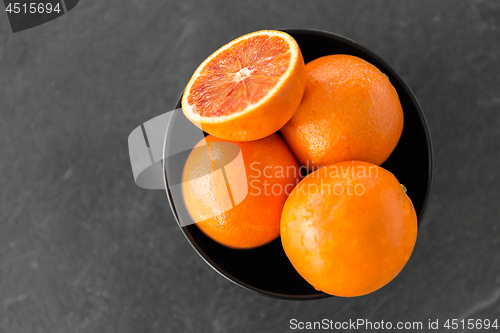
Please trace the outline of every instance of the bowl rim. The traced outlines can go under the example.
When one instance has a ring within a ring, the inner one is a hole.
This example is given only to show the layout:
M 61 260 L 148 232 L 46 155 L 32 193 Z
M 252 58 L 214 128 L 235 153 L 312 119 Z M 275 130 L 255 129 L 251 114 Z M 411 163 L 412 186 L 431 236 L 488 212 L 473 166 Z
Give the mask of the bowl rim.
M 385 67 L 391 76 L 397 80 L 415 108 L 417 112 L 425 133 L 428 159 L 428 175 L 427 190 L 419 216 L 418 221 L 419 229 L 426 214 L 432 192 L 433 183 L 434 161 L 434 155 L 429 127 L 426 119 L 419 102 L 410 87 L 397 71 L 379 56 L 359 43 L 347 37 L 327 31 L 307 28 L 291 28 L 289 29 L 276 29 L 291 34 L 307 34 L 325 37 L 335 40 L 341 43 L 346 43 L 373 58 Z M 227 280 L 249 291 L 272 298 L 286 300 L 314 300 L 327 298 L 335 296 L 318 291 L 318 293 L 309 295 L 292 295 L 273 292 L 262 289 L 248 284 L 242 281 L 228 273 L 221 267 L 211 260 L 209 256 L 195 243 L 187 229 L 181 226 L 177 212 L 172 201 L 172 195 L 168 184 L 166 168 L 164 163 L 164 181 L 165 193 L 174 217 L 182 233 L 188 242 L 195 251 L 204 261 L 209 266 Z M 167 148 L 167 143 L 169 138 L 170 128 L 175 116 L 175 113 L 170 119 L 168 123 L 165 135 L 163 150 L 163 157 L 162 161 L 165 161 L 165 152 Z M 181 93 L 176 105 L 176 109 L 180 108 L 180 104 L 183 93 Z

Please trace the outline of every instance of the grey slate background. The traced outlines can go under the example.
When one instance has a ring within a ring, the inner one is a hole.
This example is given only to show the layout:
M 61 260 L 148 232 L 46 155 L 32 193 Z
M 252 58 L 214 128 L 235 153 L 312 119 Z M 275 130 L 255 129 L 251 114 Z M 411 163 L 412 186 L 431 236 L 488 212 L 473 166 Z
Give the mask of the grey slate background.
M 500 131 L 500 4 L 497 0 L 443 1 L 370 1 L 297 1 L 193 1 L 110 0 L 104 1 L 82 1 L 68 14 L 42 26 L 13 35 L 4 12 L 0 17 L 0 332 L 289 332 L 289 320 L 313 321 L 325 318 L 339 321 L 362 318 L 374 321 L 418 321 L 478 318 L 500 319 L 500 207 L 499 203 Z M 373 50 L 400 73 L 418 97 L 429 123 L 435 151 L 435 177 L 433 194 L 411 261 L 395 281 L 371 295 L 354 299 L 334 298 L 303 302 L 275 300 L 252 293 L 225 280 L 203 262 L 191 248 L 175 223 L 163 192 L 141 190 L 134 183 L 128 158 L 127 136 L 139 124 L 172 108 L 196 66 L 215 49 L 238 36 L 259 29 L 316 28 L 344 35 Z

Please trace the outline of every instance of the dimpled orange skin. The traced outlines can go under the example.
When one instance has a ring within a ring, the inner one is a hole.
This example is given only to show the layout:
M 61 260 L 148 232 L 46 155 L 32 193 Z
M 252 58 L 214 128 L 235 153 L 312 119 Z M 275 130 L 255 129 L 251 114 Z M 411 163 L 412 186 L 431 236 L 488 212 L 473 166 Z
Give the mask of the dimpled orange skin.
M 362 59 L 354 56 L 340 54 L 321 57 L 306 64 L 306 85 L 302 101 L 293 117 L 281 130 L 282 135 L 302 165 L 308 166 L 310 170 L 319 167 L 346 160 L 361 160 L 380 165 L 389 157 L 399 141 L 403 128 L 403 112 L 397 92 L 385 75 L 373 65 Z
M 279 237 L 281 212 L 287 197 L 299 180 L 299 166 L 295 157 L 281 137 L 275 133 L 263 139 L 247 142 L 233 142 L 210 135 L 198 143 L 197 147 L 203 146 L 207 149 L 194 150 L 187 159 L 183 172 L 182 190 L 187 209 L 193 220 L 198 221 L 196 225 L 208 236 L 219 243 L 228 247 L 238 249 L 250 249 L 264 245 Z M 236 180 L 243 180 L 243 184 L 239 183 L 230 188 L 235 202 L 238 197 L 238 191 L 243 191 L 246 184 L 249 191 L 242 201 L 232 208 L 220 214 L 216 214 L 220 209 L 220 204 L 228 194 L 228 187 L 224 181 L 217 181 L 213 176 L 213 169 L 220 169 L 221 165 L 225 167 L 225 171 L 230 185 Z M 244 173 L 241 167 L 232 167 L 228 164 L 234 155 L 216 143 L 230 142 L 239 146 L 244 163 Z M 188 181 L 210 173 L 210 177 L 193 185 Z M 213 214 L 212 218 L 204 219 L 202 213 Z
M 318 290 L 333 295 L 347 297 L 366 295 L 379 289 L 395 278 L 409 260 L 415 244 L 417 235 L 417 217 L 412 203 L 393 174 L 382 168 L 370 163 L 355 161 L 347 161 L 331 165 L 317 170 L 306 177 L 296 186 L 286 201 L 281 218 L 281 239 L 286 255 L 302 277 Z M 348 195 L 348 184 L 351 184 L 352 195 Z M 359 173 L 362 168 L 366 170 L 365 175 Z M 323 194 L 318 190 L 323 185 Z M 345 191 L 341 195 L 341 185 Z M 325 192 L 330 187 L 330 193 Z M 337 178 L 335 171 L 340 174 Z

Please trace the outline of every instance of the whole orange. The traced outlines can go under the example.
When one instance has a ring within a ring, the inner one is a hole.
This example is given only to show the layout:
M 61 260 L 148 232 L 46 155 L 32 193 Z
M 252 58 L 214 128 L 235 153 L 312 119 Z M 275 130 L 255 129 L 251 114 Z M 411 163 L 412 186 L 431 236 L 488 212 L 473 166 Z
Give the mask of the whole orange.
M 357 161 L 345 161 L 321 168 L 310 174 L 297 185 L 289 196 L 284 206 L 281 221 L 281 239 L 285 253 L 299 274 L 315 288 L 328 294 L 347 297 L 364 295 L 379 289 L 395 278 L 409 260 L 415 244 L 417 235 L 417 217 L 411 201 L 400 184 L 392 173 L 374 164 Z
M 263 139 L 246 142 L 232 142 L 209 135 L 200 141 L 191 152 L 184 166 L 181 187 L 187 210 L 193 221 L 205 234 L 221 244 L 231 248 L 242 249 L 254 248 L 265 244 L 277 238 L 279 234 L 282 208 L 288 195 L 300 179 L 298 162 L 284 141 L 276 133 Z
M 399 141 L 403 127 L 403 113 L 397 92 L 388 79 L 379 69 L 363 59 L 349 55 L 338 54 L 321 57 L 306 64 L 306 85 L 302 101 L 291 120 L 281 129 L 281 133 L 301 164 L 306 165 L 311 171 L 315 168 L 346 160 L 361 160 L 380 165 L 389 157 Z

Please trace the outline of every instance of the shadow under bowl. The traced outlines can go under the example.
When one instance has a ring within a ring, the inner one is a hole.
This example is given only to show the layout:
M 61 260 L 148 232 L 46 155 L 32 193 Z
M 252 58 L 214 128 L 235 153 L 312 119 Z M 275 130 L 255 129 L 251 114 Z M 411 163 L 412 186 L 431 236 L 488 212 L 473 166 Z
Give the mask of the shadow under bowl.
M 290 34 L 298 43 L 306 63 L 319 57 L 332 54 L 349 54 L 362 58 L 376 66 L 387 75 L 398 93 L 404 112 L 404 128 L 400 141 L 392 154 L 382 167 L 392 172 L 401 183 L 405 185 L 416 210 L 419 227 L 422 222 L 430 196 L 432 182 L 433 164 L 432 146 L 428 128 L 424 115 L 412 91 L 396 71 L 374 53 L 350 39 L 328 32 L 306 29 L 283 30 Z M 166 193 L 174 215 L 184 235 L 194 249 L 206 263 L 225 278 L 242 287 L 260 294 L 281 299 L 298 300 L 318 299 L 331 296 L 315 289 L 297 273 L 286 256 L 279 238 L 264 246 L 250 250 L 234 250 L 221 245 L 209 238 L 194 224 L 181 222 L 188 215 L 182 200 L 176 199 L 172 194 L 173 184 L 168 180 L 179 178 L 189 150 L 181 158 L 167 162 L 165 166 Z M 180 111 L 172 116 L 166 135 L 165 150 L 167 157 L 174 137 L 193 138 L 191 148 L 200 140 L 200 130 L 189 122 Z M 180 109 L 180 99 L 176 107 Z

